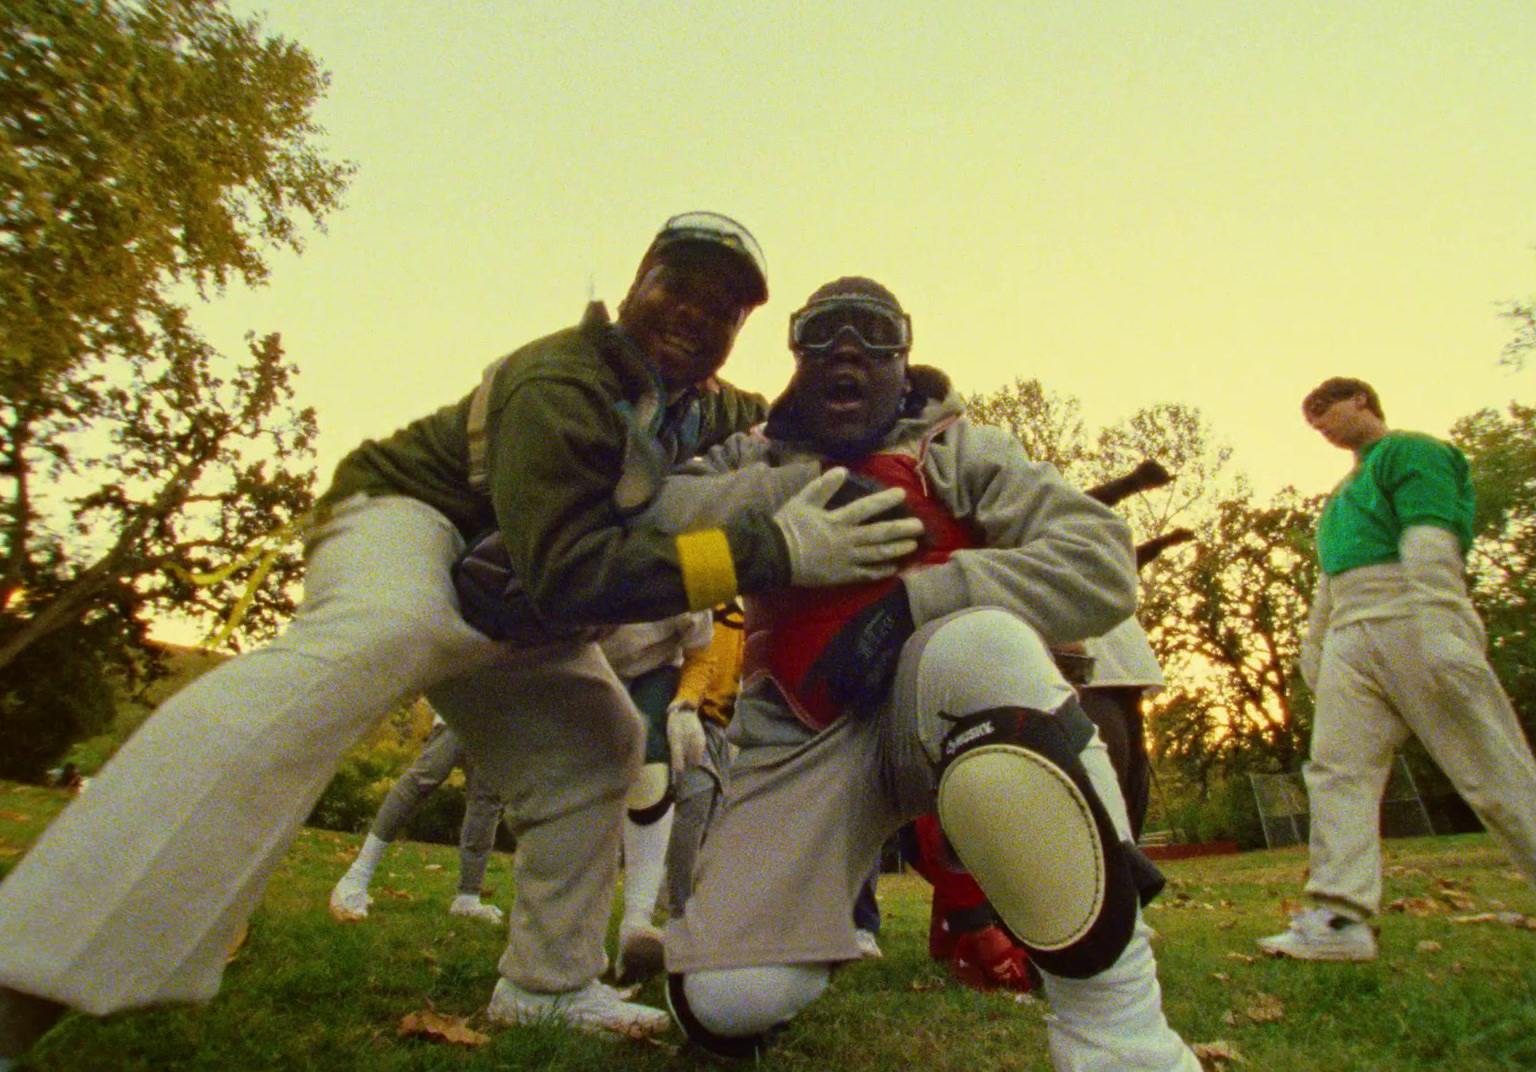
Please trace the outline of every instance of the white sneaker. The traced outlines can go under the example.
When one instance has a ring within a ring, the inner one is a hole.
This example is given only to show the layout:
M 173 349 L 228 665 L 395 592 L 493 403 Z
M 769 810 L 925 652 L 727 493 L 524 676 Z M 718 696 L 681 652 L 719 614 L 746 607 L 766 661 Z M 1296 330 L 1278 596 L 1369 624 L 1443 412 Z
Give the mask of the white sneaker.
M 664 938 L 661 930 L 648 922 L 629 923 L 625 922 L 620 925 L 618 942 L 619 946 L 617 977 L 622 984 L 643 981 L 658 973 L 664 965 Z
M 1259 947 L 1268 954 L 1307 960 L 1332 961 L 1367 961 L 1375 959 L 1378 953 L 1376 937 L 1369 925 L 1335 913 L 1324 907 L 1293 913 L 1289 929 L 1283 933 L 1257 940 Z
M 883 959 L 883 953 L 873 932 L 865 929 L 855 929 L 854 938 L 862 959 Z
M 344 876 L 331 891 L 329 904 L 332 915 L 337 919 L 343 921 L 355 921 L 367 918 L 372 899 L 366 887 Z
M 626 1001 L 619 991 L 596 980 L 581 989 L 559 993 L 538 993 L 527 991 L 503 978 L 497 984 L 486 1013 L 492 1021 L 506 1025 L 561 1021 L 572 1027 L 594 1033 L 613 1033 L 635 1038 L 644 1038 L 664 1032 L 671 1022 L 668 1014 L 662 1010 Z
M 455 897 L 449 908 L 450 915 L 469 917 L 493 924 L 502 924 L 505 914 L 496 906 L 483 902 L 478 895 L 460 894 Z

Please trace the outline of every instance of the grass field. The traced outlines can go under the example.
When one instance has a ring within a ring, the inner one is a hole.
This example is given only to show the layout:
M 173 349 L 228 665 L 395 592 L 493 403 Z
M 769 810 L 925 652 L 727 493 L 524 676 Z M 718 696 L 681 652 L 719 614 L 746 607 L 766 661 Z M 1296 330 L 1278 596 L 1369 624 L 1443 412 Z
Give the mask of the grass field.
M 1369 964 L 1302 964 L 1256 957 L 1255 938 L 1279 929 L 1297 897 L 1306 859 L 1302 850 L 1287 850 L 1169 862 L 1170 889 L 1152 909 L 1168 1017 L 1189 1041 L 1234 1055 L 1207 1067 L 1292 1072 L 1466 1072 L 1536 1068 L 1536 931 L 1518 924 L 1536 917 L 1536 897 L 1484 835 L 1390 841 L 1386 899 L 1395 906 L 1380 919 L 1382 957 Z M 190 1069 L 441 1070 L 693 1070 L 718 1066 L 683 1047 L 675 1031 L 652 1043 L 605 1041 L 554 1027 L 496 1028 L 480 1015 L 496 978 L 501 929 L 445 915 L 457 870 L 452 848 L 398 845 L 375 880 L 373 915 L 363 923 L 340 925 L 326 911 L 328 890 L 356 850 L 356 837 L 306 830 L 279 870 L 215 1001 L 208 1006 L 64 1020 L 22 1067 L 46 1071 Z M 881 883 L 884 959 L 856 964 L 838 974 L 828 995 L 802 1015 L 758 1067 L 765 1070 L 990 1072 L 1048 1070 L 1040 1001 L 965 990 L 926 958 L 927 892 L 920 879 L 895 874 Z M 0 783 L 0 870 L 9 868 L 65 801 L 59 792 Z M 485 1036 L 459 1045 L 401 1031 L 408 1016 L 429 1011 Z M 487 880 L 494 901 L 506 904 L 507 863 L 498 855 Z M 659 1004 L 660 984 L 651 982 L 640 997 Z

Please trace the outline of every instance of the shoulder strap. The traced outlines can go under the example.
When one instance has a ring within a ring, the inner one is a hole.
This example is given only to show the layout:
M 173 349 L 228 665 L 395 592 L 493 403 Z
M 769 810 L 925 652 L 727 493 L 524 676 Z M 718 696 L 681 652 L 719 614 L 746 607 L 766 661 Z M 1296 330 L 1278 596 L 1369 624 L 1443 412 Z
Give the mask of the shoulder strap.
M 505 355 L 490 363 L 484 371 L 481 382 L 475 389 L 471 398 L 466 425 L 467 455 L 467 478 L 470 488 L 478 493 L 488 491 L 489 479 L 487 456 L 487 417 L 492 384 L 496 374 L 510 355 Z

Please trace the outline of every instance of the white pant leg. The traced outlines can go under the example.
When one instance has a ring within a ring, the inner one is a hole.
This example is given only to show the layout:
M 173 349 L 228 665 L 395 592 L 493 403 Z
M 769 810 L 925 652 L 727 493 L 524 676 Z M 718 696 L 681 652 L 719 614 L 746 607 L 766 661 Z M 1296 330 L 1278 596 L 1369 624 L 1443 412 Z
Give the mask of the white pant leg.
M 1517 718 L 1485 655 L 1483 632 L 1468 610 L 1465 615 L 1439 613 L 1420 618 L 1362 623 L 1369 640 L 1393 671 L 1382 683 L 1398 713 L 1530 882 L 1536 886 L 1536 762 Z
M 518 843 L 512 859 L 515 887 L 509 911 L 509 943 L 500 963 L 502 975 L 525 990 L 555 993 L 585 986 L 607 967 L 604 941 L 611 912 L 625 799 L 643 755 L 644 729 L 640 715 L 596 645 L 574 643 L 529 650 L 439 683 L 427 692 L 431 705 L 465 741 L 467 755 L 488 787 L 507 802 L 506 820 Z
M 1318 674 L 1314 720 L 1309 757 L 1303 768 L 1310 814 L 1308 895 L 1368 915 L 1379 912 L 1382 888 L 1379 807 L 1396 749 L 1406 741 L 1409 731 L 1383 692 L 1380 683 L 1382 665 L 1366 622 L 1358 622 L 1332 631 L 1326 638 Z
M 1139 920 L 1132 940 L 1115 964 L 1089 979 L 1068 979 L 1041 973 L 1052 1011 L 1046 1018 L 1048 1040 L 1053 1067 L 1059 1072 L 1200 1072 L 1202 1066 L 1196 1056 L 1165 1021 L 1161 1003 L 1161 992 L 1146 924 Z
M 386 712 L 440 677 L 494 655 L 497 647 L 461 622 L 448 580 L 449 566 L 462 541 L 447 519 L 412 499 L 389 498 L 347 503 L 325 527 L 311 555 L 304 608 L 274 643 L 223 664 L 166 701 L 103 770 L 90 789 L 60 815 L 0 888 L 0 983 L 98 1015 L 154 1003 L 210 999 L 217 990 L 229 946 L 349 746 Z

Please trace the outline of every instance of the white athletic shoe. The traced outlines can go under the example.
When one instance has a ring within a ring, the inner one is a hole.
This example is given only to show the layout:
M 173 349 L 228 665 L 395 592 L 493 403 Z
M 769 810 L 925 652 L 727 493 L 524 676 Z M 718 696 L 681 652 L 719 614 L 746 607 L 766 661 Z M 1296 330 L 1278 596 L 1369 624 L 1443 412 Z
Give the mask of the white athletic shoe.
M 557 1021 L 590 1033 L 612 1033 L 635 1038 L 643 1038 L 663 1033 L 670 1025 L 670 1016 L 662 1010 L 626 1001 L 619 991 L 596 980 L 581 989 L 559 993 L 537 993 L 524 990 L 503 978 L 497 984 L 487 1010 L 488 1019 L 504 1025 Z
M 873 932 L 865 929 L 856 929 L 854 933 L 855 942 L 858 948 L 862 959 L 883 959 L 883 953 Z
M 664 938 L 661 930 L 648 922 L 621 922 L 618 937 L 619 952 L 616 978 L 622 983 L 640 982 L 658 973 L 664 965 Z
M 450 915 L 467 917 L 493 924 L 501 924 L 504 919 L 504 912 L 494 905 L 483 902 L 478 895 L 462 894 L 456 896 L 450 905 L 449 910 Z
M 344 876 L 331 891 L 329 904 L 332 915 L 337 919 L 343 921 L 355 921 L 367 918 L 372 899 L 366 887 Z
M 1378 950 L 1375 934 L 1369 925 L 1335 913 L 1324 907 L 1293 913 L 1289 929 L 1282 933 L 1257 940 L 1259 947 L 1270 955 L 1317 961 L 1368 961 L 1376 958 Z

